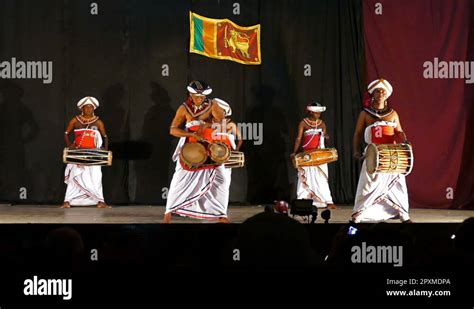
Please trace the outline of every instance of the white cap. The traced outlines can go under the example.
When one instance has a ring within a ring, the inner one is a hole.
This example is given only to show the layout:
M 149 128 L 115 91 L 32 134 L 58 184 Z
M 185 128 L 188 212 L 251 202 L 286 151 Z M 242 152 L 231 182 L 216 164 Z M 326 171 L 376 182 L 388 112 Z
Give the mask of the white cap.
M 367 89 L 370 94 L 372 94 L 373 91 L 378 88 L 381 88 L 385 90 L 387 94 L 387 98 L 392 94 L 393 90 L 393 89 L 391 85 L 387 80 L 381 78 L 376 80 L 375 80 L 368 85 Z
M 87 96 L 78 101 L 77 106 L 80 110 L 84 105 L 90 104 L 93 105 L 93 106 L 95 110 L 98 106 L 99 108 L 99 103 L 97 99 L 93 97 L 89 96 Z
M 326 110 L 326 106 L 322 106 L 321 104 L 316 102 L 317 103 L 312 103 L 307 106 L 307 110 L 313 112 L 324 112 Z

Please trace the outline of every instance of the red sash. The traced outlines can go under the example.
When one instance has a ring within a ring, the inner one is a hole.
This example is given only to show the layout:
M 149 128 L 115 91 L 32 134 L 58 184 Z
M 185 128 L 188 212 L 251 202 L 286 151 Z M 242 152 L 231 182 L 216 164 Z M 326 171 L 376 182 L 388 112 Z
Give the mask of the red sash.
M 87 129 L 77 129 L 79 130 L 75 130 L 75 145 L 79 148 L 87 148 L 85 149 L 97 148 L 96 144 L 95 143 L 96 132 L 95 130 Z
M 384 125 L 380 125 L 376 126 L 371 127 L 371 133 L 372 143 L 377 144 L 394 144 L 395 142 L 395 132 L 393 127 L 392 126 Z
M 318 132 L 319 133 L 306 134 L 304 135 L 303 142 L 303 150 L 305 151 L 319 148 L 320 144 L 320 133 Z

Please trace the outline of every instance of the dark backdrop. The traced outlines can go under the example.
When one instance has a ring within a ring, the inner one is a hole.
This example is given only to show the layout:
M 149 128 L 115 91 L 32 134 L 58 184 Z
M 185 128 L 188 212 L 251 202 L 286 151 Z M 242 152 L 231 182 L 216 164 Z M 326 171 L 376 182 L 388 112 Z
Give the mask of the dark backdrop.
M 1 80 L 0 125 L 1 165 L 0 200 L 16 203 L 60 203 L 64 195 L 62 152 L 64 126 L 77 113 L 76 102 L 84 96 L 91 95 L 99 98 L 100 106 L 97 112 L 108 128 L 114 159 L 113 167 L 102 168 L 105 199 L 112 204 L 164 204 L 163 193 L 169 185 L 174 166 L 170 158 L 177 141 L 168 134 L 169 126 L 175 111 L 186 95 L 185 87 L 191 79 L 204 79 L 215 89 L 212 95 L 232 103 L 234 121 L 263 123 L 263 145 L 254 145 L 250 140 L 243 143 L 248 165 L 233 172 L 231 201 L 246 203 L 267 202 L 277 198 L 294 198 L 296 174 L 289 161 L 299 120 L 304 116 L 304 107 L 315 99 L 328 107 L 323 115 L 332 138 L 331 145 L 337 147 L 340 154 L 339 163 L 330 165 L 331 187 L 335 201 L 339 203 L 352 203 L 358 174 L 357 166 L 350 159 L 351 140 L 363 86 L 360 69 L 363 65 L 362 11 L 360 1 L 240 1 L 240 15 L 233 15 L 233 1 L 143 1 L 123 0 L 97 1 L 99 15 L 91 15 L 90 1 L 35 1 L 1 0 L 0 5 L 0 60 L 53 61 L 54 71 L 52 84 L 43 84 L 41 80 Z M 213 18 L 228 18 L 243 26 L 260 23 L 262 27 L 262 66 L 250 66 L 189 54 L 189 10 Z M 169 65 L 169 76 L 162 76 L 163 64 Z M 311 76 L 304 75 L 305 64 L 311 65 Z
M 361 107 L 360 98 L 368 82 L 379 76 L 387 78 L 394 85 L 394 93 L 389 101 L 398 111 L 415 151 L 415 169 L 408 179 L 411 205 L 415 207 L 450 208 L 472 208 L 474 178 L 472 130 L 472 86 L 459 79 L 423 79 L 423 63 L 436 57 L 448 61 L 471 61 L 472 57 L 472 4 L 468 1 L 321 1 L 240 1 L 240 15 L 233 15 L 234 1 L 148 1 L 114 0 L 98 2 L 99 15 L 91 15 L 90 2 L 58 0 L 45 2 L 2 0 L 0 4 L 0 61 L 10 61 L 13 56 L 20 61 L 53 61 L 54 71 L 52 84 L 43 84 L 41 80 L 0 80 L 0 200 L 16 203 L 60 203 L 64 195 L 62 152 L 64 125 L 77 113 L 76 102 L 85 95 L 97 96 L 101 105 L 97 112 L 106 123 L 114 152 L 114 165 L 103 169 L 104 195 L 110 204 L 165 204 L 163 193 L 169 185 L 174 165 L 170 158 L 177 141 L 168 135 L 169 124 L 176 109 L 186 96 L 185 86 L 192 79 L 205 79 L 214 89 L 213 95 L 231 103 L 234 111 L 233 119 L 238 122 L 263 123 L 263 144 L 243 143 L 248 165 L 233 172 L 231 202 L 262 203 L 278 198 L 294 198 L 296 174 L 289 161 L 298 122 L 304 115 L 304 106 L 315 99 L 328 107 L 324 115 L 331 137 L 329 145 L 338 148 L 340 160 L 330 166 L 330 184 L 335 203 L 353 203 L 359 168 L 351 159 L 351 144 L 354 124 Z M 188 10 L 213 18 L 228 18 L 243 26 L 260 23 L 262 27 L 262 66 L 250 66 L 189 54 Z M 374 15 L 376 3 L 383 4 L 383 15 Z M 311 76 L 304 76 L 305 64 L 311 65 Z M 169 76 L 162 76 L 163 65 L 169 65 Z M 453 199 L 447 198 L 448 188 L 453 188 Z

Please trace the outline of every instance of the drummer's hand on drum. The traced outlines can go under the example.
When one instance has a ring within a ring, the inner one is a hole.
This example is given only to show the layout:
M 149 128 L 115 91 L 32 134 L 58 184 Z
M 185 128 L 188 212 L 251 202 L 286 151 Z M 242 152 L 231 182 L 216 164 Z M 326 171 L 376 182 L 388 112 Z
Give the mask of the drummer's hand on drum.
M 204 140 L 203 137 L 202 137 L 197 133 L 193 133 L 193 137 L 197 139 L 199 141 L 203 141 Z
M 76 149 L 76 147 L 75 143 L 71 143 L 68 147 L 70 149 Z
M 292 153 L 290 154 L 290 158 L 291 160 L 294 156 L 295 158 L 296 153 Z

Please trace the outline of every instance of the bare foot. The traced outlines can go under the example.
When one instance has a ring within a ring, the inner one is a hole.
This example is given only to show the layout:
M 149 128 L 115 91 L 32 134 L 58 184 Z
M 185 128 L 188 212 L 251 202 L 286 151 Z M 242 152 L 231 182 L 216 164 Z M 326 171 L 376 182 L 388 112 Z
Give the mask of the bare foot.
M 225 217 L 221 217 L 218 219 L 218 223 L 223 223 L 227 224 L 231 223 L 229 219 Z
M 103 202 L 99 202 L 97 205 L 97 208 L 110 208 L 112 207 Z
M 71 208 L 70 203 L 68 202 L 64 202 L 62 206 L 59 208 Z
M 162 222 L 167 224 L 171 222 L 171 211 L 170 213 L 166 213 L 164 216 L 163 220 L 164 221 Z
M 330 209 L 337 209 L 337 206 L 334 204 L 327 204 L 327 208 Z

